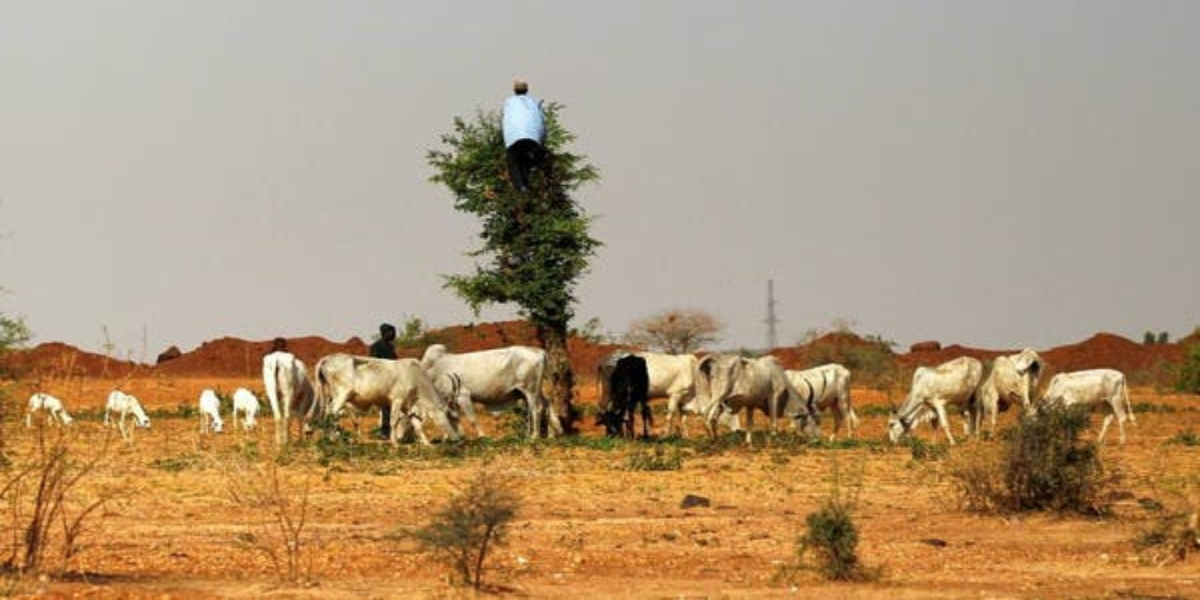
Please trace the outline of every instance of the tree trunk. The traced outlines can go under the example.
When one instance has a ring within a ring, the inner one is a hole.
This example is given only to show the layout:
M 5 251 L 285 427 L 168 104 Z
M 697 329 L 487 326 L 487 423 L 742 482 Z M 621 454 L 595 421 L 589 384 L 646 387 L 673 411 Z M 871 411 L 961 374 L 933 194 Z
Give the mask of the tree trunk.
M 574 424 L 578 416 L 572 402 L 574 382 L 567 343 L 568 336 L 566 324 L 557 324 L 553 326 L 537 326 L 537 335 L 547 354 L 547 363 L 546 376 L 549 382 L 549 391 L 550 409 L 554 411 L 562 425 L 563 433 L 577 434 Z M 548 427 L 554 423 L 553 419 L 549 419 Z

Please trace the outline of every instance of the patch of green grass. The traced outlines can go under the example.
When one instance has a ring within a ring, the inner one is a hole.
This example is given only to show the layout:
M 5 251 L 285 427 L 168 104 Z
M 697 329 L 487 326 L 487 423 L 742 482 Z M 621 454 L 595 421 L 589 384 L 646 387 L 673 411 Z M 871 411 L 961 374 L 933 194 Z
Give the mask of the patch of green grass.
M 910 437 L 905 440 L 911 451 L 912 460 L 918 462 L 939 460 L 943 460 L 949 456 L 949 448 L 947 444 L 930 443 L 916 437 Z
M 1190 429 L 1179 433 L 1167 440 L 1167 444 L 1174 444 L 1192 447 L 1200 446 L 1200 435 Z
M 204 457 L 194 453 L 186 453 L 177 455 L 158 458 L 151 461 L 150 466 L 168 472 L 180 472 L 192 469 L 201 470 L 204 465 Z
M 655 446 L 647 449 L 636 449 L 626 457 L 626 469 L 632 471 L 669 471 L 681 469 L 684 462 L 683 453 L 676 447 Z

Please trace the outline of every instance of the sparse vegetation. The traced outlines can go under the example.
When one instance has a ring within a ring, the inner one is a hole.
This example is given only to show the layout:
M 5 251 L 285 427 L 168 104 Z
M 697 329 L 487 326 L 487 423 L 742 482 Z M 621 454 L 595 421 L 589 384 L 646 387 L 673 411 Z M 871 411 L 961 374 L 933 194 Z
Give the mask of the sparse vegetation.
M 1169 444 L 1174 444 L 1192 447 L 1200 446 L 1200 436 L 1195 431 L 1188 429 L 1173 436 L 1166 442 Z
M 472 585 L 475 590 L 480 590 L 483 582 L 483 573 L 489 550 L 505 543 L 509 524 L 519 509 L 521 501 L 514 490 L 514 482 L 508 475 L 493 470 L 485 462 L 471 481 L 442 508 L 435 513 L 430 523 L 410 533 L 422 549 L 430 552 L 450 563 L 464 585 Z
M 115 496 L 115 492 L 107 490 L 89 494 L 82 491 L 83 483 L 93 475 L 99 464 L 108 457 L 108 447 L 93 448 L 83 461 L 71 447 L 67 432 L 60 429 L 37 428 L 35 456 L 26 464 L 20 464 L 6 474 L 0 497 L 7 507 L 6 513 L 10 518 L 6 525 L 7 556 L 0 565 L 3 570 L 18 577 L 42 573 L 64 574 L 81 549 L 80 540 L 83 533 L 99 519 L 103 507 Z M 58 562 L 52 568 L 46 564 L 55 557 Z
M 1097 515 L 1108 514 L 1107 493 L 1116 482 L 1115 477 L 1106 472 L 1095 443 L 1080 441 L 1080 434 L 1088 428 L 1090 418 L 1085 408 L 1048 408 L 1032 418 L 1022 418 L 1017 426 L 1003 431 L 1001 451 L 996 461 L 983 452 L 963 452 L 951 465 L 950 474 L 966 507 L 972 510 L 999 510 L 1009 512 L 1040 510 Z
M 1200 478 L 1194 475 L 1180 479 L 1154 479 L 1155 498 L 1143 498 L 1139 504 L 1154 513 L 1150 526 L 1142 530 L 1135 541 L 1147 561 L 1159 566 L 1186 560 L 1188 556 L 1200 552 Z
M 313 537 L 304 532 L 308 523 L 310 491 L 314 474 L 307 472 L 299 478 L 289 478 L 275 461 L 252 463 L 232 461 L 225 472 L 230 502 L 243 510 L 250 517 L 245 529 L 234 538 L 241 548 L 268 557 L 280 581 L 293 584 L 311 581 L 313 576 L 310 548 Z
M 827 579 L 839 581 L 868 581 L 878 579 L 881 573 L 880 569 L 868 567 L 862 563 L 857 553 L 859 533 L 853 517 L 861 484 L 861 469 L 853 485 L 843 483 L 838 461 L 834 460 L 833 464 L 830 496 L 823 502 L 820 509 L 807 515 L 805 520 L 806 530 L 798 539 L 797 552 L 798 565 L 784 565 L 778 576 L 789 581 L 793 580 L 797 571 L 806 568 L 814 569 Z M 805 565 L 809 554 L 815 557 L 815 565 Z M 848 492 L 843 487 L 851 487 Z
M 681 469 L 684 461 L 683 456 L 679 449 L 672 446 L 655 445 L 649 448 L 635 448 L 626 458 L 626 469 L 632 471 L 669 471 Z

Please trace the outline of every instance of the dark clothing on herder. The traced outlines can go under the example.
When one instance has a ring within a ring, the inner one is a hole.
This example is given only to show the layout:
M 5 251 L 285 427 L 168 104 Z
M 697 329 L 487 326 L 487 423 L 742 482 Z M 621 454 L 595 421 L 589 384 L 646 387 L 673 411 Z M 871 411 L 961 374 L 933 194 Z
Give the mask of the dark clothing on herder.
M 395 343 L 394 339 L 386 339 L 382 338 L 373 342 L 369 348 L 369 356 L 373 358 L 396 360 L 398 356 L 395 350 Z M 386 439 L 390 439 L 391 423 L 391 409 L 390 405 L 386 405 L 381 408 L 380 431 L 380 437 Z
M 380 339 L 373 342 L 369 348 L 369 356 L 373 358 L 379 358 L 395 360 L 399 358 L 395 350 L 394 340 Z

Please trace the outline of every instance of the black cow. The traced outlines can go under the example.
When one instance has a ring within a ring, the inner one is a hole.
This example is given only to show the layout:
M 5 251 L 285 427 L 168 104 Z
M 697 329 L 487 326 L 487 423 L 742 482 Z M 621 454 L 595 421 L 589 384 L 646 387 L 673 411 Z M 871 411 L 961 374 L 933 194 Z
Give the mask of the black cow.
M 618 359 L 608 379 L 607 398 L 602 400 L 604 407 L 599 419 L 605 426 L 607 435 L 614 437 L 624 434 L 628 438 L 635 438 L 636 431 L 633 414 L 640 408 L 643 424 L 643 437 L 648 437 L 652 423 L 651 411 L 648 402 L 649 377 L 645 359 L 636 355 L 627 355 Z

